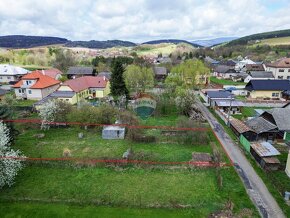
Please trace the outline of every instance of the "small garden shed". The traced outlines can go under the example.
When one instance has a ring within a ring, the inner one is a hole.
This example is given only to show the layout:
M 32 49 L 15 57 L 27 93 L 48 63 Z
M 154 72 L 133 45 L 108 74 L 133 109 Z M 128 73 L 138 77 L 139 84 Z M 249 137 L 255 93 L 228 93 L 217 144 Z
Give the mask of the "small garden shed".
M 103 128 L 102 133 L 102 138 L 105 139 L 124 139 L 125 135 L 125 127 L 115 126 L 107 126 Z

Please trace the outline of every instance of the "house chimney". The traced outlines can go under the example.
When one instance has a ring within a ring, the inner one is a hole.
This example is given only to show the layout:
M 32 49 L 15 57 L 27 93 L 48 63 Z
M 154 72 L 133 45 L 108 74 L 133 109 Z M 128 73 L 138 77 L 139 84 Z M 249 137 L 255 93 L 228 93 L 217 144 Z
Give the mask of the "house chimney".
M 106 79 L 106 77 L 104 75 L 103 78 L 104 82 Z
M 45 74 L 43 68 L 41 71 L 44 76 Z

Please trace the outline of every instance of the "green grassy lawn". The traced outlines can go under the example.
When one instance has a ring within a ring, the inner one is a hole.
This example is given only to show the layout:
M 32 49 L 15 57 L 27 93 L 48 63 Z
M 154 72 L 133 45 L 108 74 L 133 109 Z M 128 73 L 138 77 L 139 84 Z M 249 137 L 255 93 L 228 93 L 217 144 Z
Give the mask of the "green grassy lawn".
M 230 201 L 234 203 L 234 212 L 237 216 L 242 209 L 249 208 L 253 213 L 250 217 L 258 217 L 257 211 L 250 200 L 238 176 L 232 167 L 221 168 L 222 187 L 218 187 L 217 176 L 217 170 L 213 168 L 198 168 L 182 166 L 143 166 L 137 165 L 115 166 L 102 165 L 94 166 L 82 166 L 75 164 L 68 165 L 36 162 L 28 165 L 16 176 L 15 184 L 11 187 L 6 187 L 0 190 L 0 217 L 49 217 L 53 216 L 60 217 L 92 217 L 96 216 L 105 217 L 207 217 L 211 213 L 224 209 L 226 202 Z M 209 143 L 192 145 L 182 144 L 171 139 L 177 136 L 165 136 L 161 134 L 161 130 L 150 129 L 145 131 L 147 135 L 154 135 L 158 140 L 154 143 L 134 143 L 128 140 L 105 140 L 101 138 L 100 130 L 96 129 L 83 130 L 77 127 L 63 128 L 53 128 L 44 132 L 35 125 L 28 125 L 20 124 L 16 126 L 20 132 L 13 147 L 22 151 L 28 157 L 62 157 L 64 149 L 70 149 L 72 157 L 87 158 L 112 158 L 121 159 L 123 154 L 128 148 L 132 148 L 134 153 L 144 154 L 145 160 L 162 161 L 189 161 L 193 151 L 212 153 L 212 148 L 209 142 L 213 142 L 217 145 L 218 149 L 222 150 L 218 141 L 211 132 L 208 133 Z M 150 125 L 175 126 L 178 118 L 175 114 L 167 117 L 152 117 L 142 122 L 143 125 Z M 40 133 L 45 133 L 45 137 L 41 139 L 34 136 Z M 84 133 L 84 139 L 77 138 L 79 131 Z M 224 153 L 222 153 L 223 161 L 229 162 Z
M 24 154 L 29 157 L 62 157 L 64 149 L 70 149 L 72 157 L 93 158 L 98 159 L 109 158 L 116 159 L 121 159 L 123 154 L 128 148 L 132 148 L 134 153 L 141 153 L 146 156 L 145 160 L 160 161 L 189 161 L 191 158 L 192 151 L 212 153 L 212 149 L 210 145 L 206 144 L 194 145 L 183 145 L 176 142 L 171 142 L 169 138 L 160 135 L 160 130 L 148 130 L 147 132 L 151 135 L 159 136 L 159 141 L 152 143 L 140 143 L 132 142 L 126 139 L 124 140 L 108 140 L 102 139 L 100 132 L 91 130 L 89 131 L 77 128 L 52 128 L 47 131 L 42 131 L 38 129 L 22 130 L 22 133 L 17 138 L 14 148 L 23 151 Z M 46 136 L 42 139 L 38 139 L 35 135 L 43 132 Z M 78 132 L 83 132 L 85 137 L 81 139 L 78 138 Z
M 21 107 L 26 106 L 33 106 L 34 103 L 39 102 L 36 100 L 23 100 L 17 99 L 14 104 L 13 106 L 19 107 L 23 106 Z
M 34 200 L 40 202 L 51 202 L 66 203 L 68 202 L 79 205 L 107 205 L 121 207 L 129 207 L 140 208 L 155 207 L 174 208 L 182 206 L 190 208 L 194 211 L 196 217 L 205 217 L 210 213 L 222 209 L 227 200 L 233 201 L 235 205 L 235 213 L 244 208 L 254 209 L 246 194 L 241 182 L 235 173 L 232 168 L 226 168 L 221 171 L 223 178 L 223 188 L 218 189 L 217 186 L 215 169 L 197 169 L 171 170 L 145 169 L 129 168 L 125 169 L 119 168 L 85 168 L 81 169 L 61 168 L 57 168 L 38 166 L 31 166 L 25 168 L 16 179 L 16 184 L 11 188 L 6 188 L 0 191 L 0 199 L 5 202 L 11 200 L 15 202 L 25 199 Z
M 231 80 L 219 79 L 215 77 L 210 77 L 210 81 L 213 83 L 221 85 L 246 85 L 246 83 L 240 82 L 235 82 Z
M 233 115 L 234 118 L 242 120 L 247 118 L 249 117 L 253 117 L 257 114 L 256 113 L 255 109 L 268 110 L 272 108 L 267 107 L 269 108 L 263 107 L 242 107 L 241 112 L 242 114 Z
M 254 45 L 254 46 L 259 45 L 268 45 L 272 46 L 281 45 L 290 45 L 290 37 L 277 37 L 279 38 L 274 38 L 261 40 L 261 42 Z

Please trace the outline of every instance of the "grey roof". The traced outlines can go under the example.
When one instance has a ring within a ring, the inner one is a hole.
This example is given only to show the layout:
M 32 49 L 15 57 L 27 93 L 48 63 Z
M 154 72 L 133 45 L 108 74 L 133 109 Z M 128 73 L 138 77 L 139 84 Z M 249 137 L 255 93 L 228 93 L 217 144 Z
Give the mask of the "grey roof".
M 267 113 L 272 115 L 273 119 L 274 119 L 277 126 L 280 131 L 289 131 L 290 129 L 290 108 L 274 108 L 269 110 L 268 110 L 263 113 L 263 114 Z
M 204 59 L 204 61 L 209 63 L 212 64 L 217 64 L 220 62 L 208 56 L 207 55 Z
M 164 67 L 153 67 L 153 72 L 154 70 L 155 75 L 167 75 L 167 69 Z
M 237 73 L 232 67 L 224 65 L 218 65 L 215 69 L 214 71 L 220 73 L 225 73 L 223 74 L 230 73 Z
M 33 104 L 33 106 L 41 105 L 49 101 L 49 100 L 53 100 L 54 98 L 55 97 L 51 97 L 50 95 L 48 96 Z
M 243 102 L 234 100 L 233 101 L 227 100 L 215 100 L 216 105 L 222 107 L 231 107 L 229 106 L 236 107 L 240 107 L 245 106 Z
M 71 91 L 56 91 L 51 94 L 49 95 L 52 97 L 57 97 L 55 98 L 59 97 L 66 98 L 70 98 L 74 96 L 75 94 L 75 92 Z
M 208 97 L 211 98 L 231 98 L 231 94 L 232 96 L 231 92 L 222 90 L 218 90 L 220 91 L 208 91 L 206 92 Z
M 273 73 L 269 71 L 270 72 L 266 71 L 252 71 L 251 73 L 250 71 L 250 76 L 253 78 L 270 78 L 270 79 L 274 78 Z
M 1 89 L 0 90 L 0 96 L 5 95 L 7 92 L 7 90 Z
M 67 73 L 67 74 L 74 75 L 93 75 L 93 68 L 91 67 L 70 67 Z
M 103 130 L 108 131 L 125 131 L 125 127 L 115 126 L 116 125 L 112 126 L 114 125 L 110 126 L 107 126 L 103 127 Z
M 260 157 L 276 156 L 281 154 L 280 153 L 275 147 L 274 147 L 269 143 L 267 142 L 264 142 L 260 143 L 255 143 L 251 144 L 251 146 Z
M 250 127 L 252 129 L 258 134 L 275 130 L 277 129 L 277 126 L 266 120 L 262 117 L 258 117 L 256 118 L 251 119 L 247 121 L 246 120 L 246 125 Z
M 105 76 L 109 81 L 111 78 L 112 73 L 110 72 L 101 72 L 97 74 L 99 75 L 97 76 Z

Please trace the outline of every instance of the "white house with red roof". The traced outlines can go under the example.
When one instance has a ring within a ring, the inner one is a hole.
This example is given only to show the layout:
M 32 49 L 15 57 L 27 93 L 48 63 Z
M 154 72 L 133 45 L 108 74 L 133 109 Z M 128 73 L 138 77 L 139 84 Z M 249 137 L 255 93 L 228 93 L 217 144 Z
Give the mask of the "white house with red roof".
M 110 93 L 110 83 L 108 79 L 104 76 L 83 76 L 85 77 L 81 77 L 74 79 L 66 81 L 57 89 L 57 91 L 50 95 L 52 97 L 75 104 L 81 100 L 81 99 L 85 99 L 90 97 L 93 98 L 102 98 L 107 97 Z
M 56 91 L 60 84 L 60 81 L 57 80 L 45 75 L 40 71 L 34 71 L 22 77 L 20 81 L 16 83 L 13 87 L 15 90 L 16 97 L 19 98 L 35 100 L 40 100 L 46 97 L 55 91 Z

